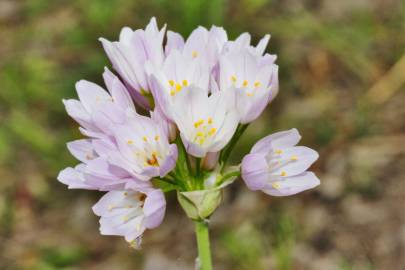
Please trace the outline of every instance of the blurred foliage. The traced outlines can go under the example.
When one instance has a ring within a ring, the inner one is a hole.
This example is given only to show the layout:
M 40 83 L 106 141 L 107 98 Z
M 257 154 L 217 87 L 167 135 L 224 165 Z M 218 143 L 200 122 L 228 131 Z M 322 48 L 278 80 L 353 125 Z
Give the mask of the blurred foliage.
M 403 194 L 404 158 L 404 77 L 405 27 L 405 3 L 401 0 L 377 1 L 265 0 L 210 1 L 128 0 L 0 0 L 0 177 L 0 269 L 134 269 L 147 268 L 156 249 L 175 262 L 182 257 L 190 268 L 195 256 L 192 234 L 181 233 L 173 234 L 183 214 L 177 209 L 169 209 L 168 222 L 146 236 L 144 252 L 136 253 L 126 247 L 124 240 L 98 236 L 97 223 L 89 208 L 99 195 L 84 191 L 68 191 L 55 180 L 58 170 L 76 164 L 65 148 L 65 142 L 81 137 L 74 122 L 66 116 L 61 99 L 75 97 L 74 83 L 82 78 L 102 84 L 101 74 L 105 65 L 110 65 L 97 39 L 102 36 L 115 41 L 122 26 L 143 28 L 151 16 L 156 16 L 160 25 L 167 23 L 170 29 L 186 35 L 197 26 L 224 25 L 231 39 L 248 30 L 256 43 L 265 33 L 272 33 L 272 38 L 268 51 L 277 54 L 280 68 L 280 93 L 260 120 L 250 126 L 233 159 L 237 161 L 251 147 L 255 140 L 271 132 L 296 127 L 303 135 L 303 143 L 320 151 L 322 157 L 313 168 L 323 181 L 319 190 L 293 198 L 273 199 L 257 194 L 258 200 L 249 212 L 244 202 L 237 209 L 235 200 L 245 200 L 242 184 L 231 190 L 231 199 L 223 207 L 234 213 L 246 213 L 243 222 L 234 216 L 219 224 L 221 234 L 214 239 L 214 245 L 222 250 L 216 255 L 224 264 L 223 269 L 394 269 L 405 264 L 405 239 L 391 244 L 390 239 L 403 234 L 403 211 L 395 208 Z M 377 222 L 369 212 L 384 222 L 377 224 L 381 231 L 367 230 Z M 311 219 L 312 215 L 320 219 L 316 222 Z

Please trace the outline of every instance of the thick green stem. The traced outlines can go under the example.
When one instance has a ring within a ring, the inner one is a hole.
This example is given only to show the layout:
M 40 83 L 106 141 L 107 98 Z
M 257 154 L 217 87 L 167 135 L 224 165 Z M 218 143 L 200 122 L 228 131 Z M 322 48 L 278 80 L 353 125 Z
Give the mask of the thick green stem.
M 195 228 L 197 241 L 198 251 L 199 264 L 200 268 L 197 270 L 212 270 L 212 264 L 210 247 L 209 234 L 208 224 L 206 222 L 202 221 L 195 221 Z

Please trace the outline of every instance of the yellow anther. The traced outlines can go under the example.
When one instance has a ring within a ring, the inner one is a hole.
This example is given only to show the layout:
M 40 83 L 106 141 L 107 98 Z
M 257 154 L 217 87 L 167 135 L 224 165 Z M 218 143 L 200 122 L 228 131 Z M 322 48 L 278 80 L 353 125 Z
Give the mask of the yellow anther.
M 254 87 L 257 88 L 261 86 L 261 83 L 259 81 L 255 81 L 254 83 Z
M 202 119 L 198 121 L 197 120 L 194 124 L 194 127 L 197 128 L 203 124 L 204 124 L 204 120 Z
M 205 140 L 206 139 L 202 138 L 199 140 L 199 144 L 201 145 L 204 144 Z
M 124 192 L 124 196 L 128 196 L 128 192 Z
M 198 52 L 194 50 L 192 52 L 192 57 L 195 58 L 198 56 Z
M 181 85 L 177 83 L 175 86 L 175 88 L 176 92 L 177 92 L 181 91 L 182 87 Z
M 147 142 L 148 140 L 146 136 L 142 136 L 144 137 L 142 138 L 144 142 Z
M 248 85 L 248 81 L 246 80 L 244 80 L 242 84 L 243 87 L 247 87 Z
M 278 190 L 279 188 L 280 190 L 280 184 L 278 182 L 274 182 L 273 184 L 272 182 L 272 186 L 273 188 Z
M 157 157 L 158 154 L 155 152 L 153 152 L 151 156 L 151 158 L 147 159 L 147 164 L 151 166 L 159 166 L 158 160 Z
M 127 144 L 132 145 L 134 143 L 133 140 L 129 140 L 128 139 Z
M 197 132 L 196 136 L 199 137 L 204 137 L 204 136 L 203 132 Z
M 282 171 L 280 175 L 282 176 L 286 176 L 288 174 L 284 171 Z
M 213 122 L 212 118 L 210 116 L 207 121 L 209 123 L 207 124 L 212 124 Z
M 249 97 L 253 96 L 253 93 L 248 92 L 248 93 L 245 94 Z
M 188 81 L 187 80 L 183 80 L 182 82 L 183 86 L 188 86 Z
M 291 157 L 291 160 L 294 161 L 298 160 L 298 157 L 294 155 L 294 156 Z
M 159 141 L 160 137 L 159 135 L 156 135 L 154 139 L 156 140 L 154 141 Z
M 216 132 L 216 128 L 211 128 L 208 133 L 210 136 L 214 135 Z
M 284 152 L 281 150 L 275 150 L 275 153 L 278 154 L 282 154 Z
M 230 78 L 233 83 L 235 83 L 237 81 L 237 77 L 233 75 L 232 74 L 231 78 Z
M 171 96 L 174 96 L 175 95 L 175 91 L 173 90 L 171 90 L 170 93 Z
M 173 87 L 175 84 L 174 80 L 169 80 L 168 83 L 169 81 L 169 85 Z

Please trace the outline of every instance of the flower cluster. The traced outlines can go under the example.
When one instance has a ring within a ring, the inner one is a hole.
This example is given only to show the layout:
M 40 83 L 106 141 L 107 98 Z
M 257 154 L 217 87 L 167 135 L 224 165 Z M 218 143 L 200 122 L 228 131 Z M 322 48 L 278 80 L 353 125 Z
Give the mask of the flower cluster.
M 178 192 L 179 201 L 189 216 L 194 219 L 207 219 L 219 204 L 221 197 L 220 189 L 240 175 L 250 189 L 277 196 L 291 195 L 318 185 L 320 180 L 312 173 L 305 170 L 319 157 L 316 152 L 308 148 L 296 145 L 301 138 L 295 129 L 273 134 L 259 141 L 238 166 L 226 167 L 227 160 L 235 144 L 249 123 L 257 118 L 278 93 L 278 67 L 275 63 L 276 56 L 264 52 L 271 36 L 267 35 L 255 46 L 251 45 L 250 34 L 244 33 L 235 40 L 229 40 L 224 28 L 213 26 L 209 29 L 198 26 L 185 41 L 180 34 L 167 30 L 165 25 L 160 31 L 153 17 L 144 30 L 133 30 L 127 27 L 123 28 L 117 41 L 100 40 L 117 75 L 106 68 L 103 74 L 106 90 L 94 83 L 82 80 L 75 85 L 79 100 L 71 99 L 63 101 L 69 115 L 80 124 L 80 132 L 88 138 L 67 143 L 68 151 L 82 163 L 73 168 L 67 168 L 60 172 L 58 180 L 71 188 L 98 190 L 107 192 L 93 208 L 94 213 L 100 217 L 100 232 L 105 235 L 119 235 L 135 246 L 139 246 L 144 231 L 158 226 L 163 220 L 166 204 L 164 192 L 174 190 Z

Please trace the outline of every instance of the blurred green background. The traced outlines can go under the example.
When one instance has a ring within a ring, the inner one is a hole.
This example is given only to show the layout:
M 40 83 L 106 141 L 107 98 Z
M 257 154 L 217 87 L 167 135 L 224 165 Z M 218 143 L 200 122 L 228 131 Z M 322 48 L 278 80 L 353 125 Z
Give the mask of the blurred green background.
M 101 236 L 98 232 L 98 221 L 89 208 L 102 196 L 96 192 L 75 190 L 69 191 L 55 179 L 58 171 L 77 162 L 66 151 L 65 142 L 81 137 L 74 122 L 65 113 L 61 99 L 75 97 L 74 83 L 82 78 L 102 84 L 101 74 L 105 65 L 110 65 L 97 39 L 101 36 L 116 41 L 121 27 L 143 28 L 152 16 L 156 16 L 160 26 L 167 22 L 169 29 L 188 35 L 197 25 L 224 25 L 232 39 L 244 31 L 251 32 L 256 43 L 266 32 L 273 34 L 268 51 L 277 54 L 280 68 L 280 93 L 262 117 L 249 127 L 233 158 L 236 162 L 251 147 L 255 140 L 270 132 L 297 127 L 303 136 L 303 144 L 319 150 L 321 158 L 313 167 L 323 183 L 317 189 L 292 197 L 276 198 L 248 191 L 241 181 L 227 188 L 224 203 L 212 217 L 213 254 L 217 269 L 247 270 L 288 269 L 332 270 L 367 269 L 405 269 L 405 99 L 405 0 L 343 0 L 337 1 L 261 0 L 215 1 L 191 0 L 151 0 L 147 1 L 125 0 L 110 1 L 106 0 L 0 0 L 0 269 L 145 269 L 150 270 L 193 269 L 196 255 L 192 224 L 186 219 L 172 194 L 168 194 L 169 208 L 164 223 L 158 228 L 146 233 L 142 251 L 131 250 L 122 238 Z

